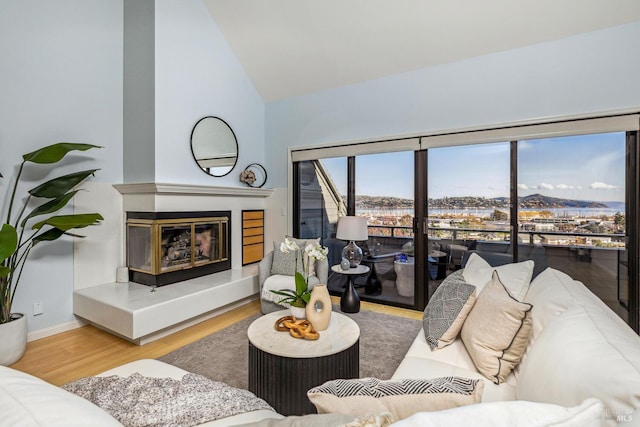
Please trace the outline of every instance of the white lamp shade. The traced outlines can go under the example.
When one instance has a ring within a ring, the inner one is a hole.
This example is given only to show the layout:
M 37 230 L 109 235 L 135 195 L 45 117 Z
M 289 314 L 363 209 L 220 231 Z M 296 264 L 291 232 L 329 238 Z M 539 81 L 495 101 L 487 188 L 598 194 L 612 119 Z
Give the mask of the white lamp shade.
M 367 219 L 363 217 L 349 216 L 344 216 L 339 218 L 336 235 L 336 239 L 351 241 L 364 241 L 368 239 Z

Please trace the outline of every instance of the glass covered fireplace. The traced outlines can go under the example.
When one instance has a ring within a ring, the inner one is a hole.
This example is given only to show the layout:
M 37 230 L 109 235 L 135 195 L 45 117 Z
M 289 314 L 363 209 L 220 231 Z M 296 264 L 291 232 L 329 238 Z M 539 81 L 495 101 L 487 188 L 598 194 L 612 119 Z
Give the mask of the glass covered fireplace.
M 231 268 L 231 250 L 230 243 L 231 215 L 230 211 L 201 211 L 197 212 L 127 212 L 127 265 L 129 269 L 129 280 L 135 282 L 147 285 L 161 286 L 229 269 Z

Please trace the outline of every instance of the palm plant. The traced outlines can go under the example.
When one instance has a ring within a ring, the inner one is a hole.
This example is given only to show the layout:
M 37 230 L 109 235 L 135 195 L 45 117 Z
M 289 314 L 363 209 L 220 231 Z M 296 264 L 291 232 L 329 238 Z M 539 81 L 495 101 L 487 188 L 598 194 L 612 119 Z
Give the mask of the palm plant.
M 56 240 L 62 236 L 85 237 L 68 232 L 71 230 L 99 224 L 103 217 L 97 213 L 62 215 L 49 216 L 34 223 L 29 228 L 26 223 L 37 217 L 54 213 L 65 207 L 78 191 L 73 188 L 99 169 L 94 169 L 68 174 L 47 181 L 28 191 L 28 195 L 14 217 L 13 211 L 18 185 L 24 168 L 27 163 L 44 164 L 54 164 L 60 161 L 71 151 L 83 151 L 101 147 L 89 144 L 63 142 L 50 145 L 24 155 L 12 188 L 5 221 L 0 229 L 0 324 L 12 321 L 11 309 L 25 263 L 32 248 L 40 242 Z M 48 200 L 27 213 L 26 211 L 33 197 Z

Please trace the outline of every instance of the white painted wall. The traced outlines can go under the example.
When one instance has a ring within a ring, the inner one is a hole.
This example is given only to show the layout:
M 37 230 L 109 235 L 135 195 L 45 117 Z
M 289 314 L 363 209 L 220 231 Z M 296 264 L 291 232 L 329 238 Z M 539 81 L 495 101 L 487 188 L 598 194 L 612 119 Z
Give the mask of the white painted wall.
M 287 148 L 291 147 L 428 132 L 557 116 L 608 111 L 631 107 L 640 107 L 640 56 L 638 50 L 640 23 L 635 23 L 505 52 L 482 56 L 454 63 L 429 68 L 267 104 L 267 163 L 274 188 L 287 188 Z
M 156 165 L 155 182 L 182 183 L 234 187 L 245 187 L 239 180 L 239 174 L 248 164 L 256 162 L 264 164 L 265 158 L 264 130 L 265 108 L 264 103 L 206 8 L 201 0 L 156 0 L 155 79 L 156 83 L 155 104 Z M 211 177 L 198 168 L 192 156 L 190 148 L 190 137 L 193 126 L 203 116 L 217 116 L 226 121 L 235 133 L 239 146 L 239 157 L 235 168 L 226 177 Z
M 102 213 L 106 219 L 100 227 L 86 230 L 87 238 L 73 245 L 71 241 L 60 241 L 34 250 L 14 305 L 15 310 L 31 314 L 34 301 L 43 303 L 45 314 L 29 318 L 30 337 L 44 336 L 73 324 L 72 290 L 78 288 L 114 281 L 116 267 L 124 262 L 122 207 L 122 198 L 110 185 L 123 182 L 123 17 L 123 0 L 23 0 L 0 2 L 0 94 L 0 171 L 9 178 L 25 152 L 62 140 L 93 143 L 105 147 L 80 157 L 82 164 L 69 165 L 66 171 L 97 167 L 102 169 L 75 202 L 77 212 L 92 208 Z M 264 136 L 264 104 L 200 0 L 157 0 L 155 4 L 155 112 L 155 181 L 221 186 L 245 186 L 238 181 L 239 172 L 249 163 L 265 161 Z M 240 144 L 240 156 L 237 167 L 226 178 L 213 178 L 200 171 L 191 156 L 189 141 L 191 128 L 204 115 L 219 115 L 232 126 Z M 235 203 L 233 207 L 261 208 L 268 202 L 262 199 L 248 203 Z M 0 191 L 4 194 L 10 182 L 0 179 Z M 130 177 L 150 175 L 148 166 L 140 174 L 132 173 Z M 43 174 L 35 174 L 29 178 L 39 180 Z M 209 210 L 224 209 L 211 205 Z M 237 255 L 234 266 L 242 261 Z
M 123 2 L 115 0 L 23 0 L 0 2 L 0 105 L 0 170 L 6 178 L 0 181 L 3 211 L 7 208 L 4 196 L 23 154 L 49 144 L 62 141 L 84 142 L 104 146 L 102 150 L 91 150 L 85 154 L 74 156 L 75 162 L 67 162 L 60 172 L 69 172 L 96 167 L 101 169 L 92 180 L 96 182 L 119 182 L 122 178 L 122 24 Z M 64 238 L 54 243 L 45 243 L 33 250 L 22 278 L 14 304 L 14 311 L 27 313 L 30 331 L 45 329 L 73 321 L 72 307 L 73 275 L 73 243 Z M 21 194 L 41 181 L 58 175 L 47 175 L 47 168 L 36 166 L 26 178 Z M 33 302 L 42 302 L 45 314 L 31 317 Z

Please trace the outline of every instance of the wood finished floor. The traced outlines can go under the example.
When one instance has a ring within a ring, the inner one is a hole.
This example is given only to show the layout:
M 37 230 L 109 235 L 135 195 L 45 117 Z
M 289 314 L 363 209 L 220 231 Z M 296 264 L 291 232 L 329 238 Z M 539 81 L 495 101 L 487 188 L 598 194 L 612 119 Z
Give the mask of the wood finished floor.
M 92 326 L 86 326 L 28 343 L 26 352 L 23 358 L 11 367 L 43 379 L 55 385 L 61 385 L 87 376 L 91 376 L 125 363 L 146 358 L 154 359 L 159 357 L 260 312 L 260 303 L 256 300 L 223 314 L 142 346 L 136 345 Z M 362 302 L 361 309 L 416 319 L 422 319 L 422 312 L 377 304 Z M 332 297 L 334 304 L 339 303 L 339 299 Z

